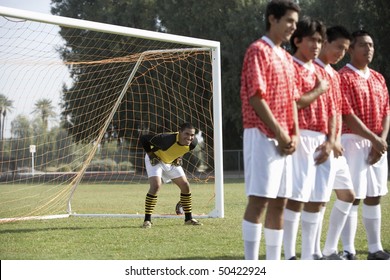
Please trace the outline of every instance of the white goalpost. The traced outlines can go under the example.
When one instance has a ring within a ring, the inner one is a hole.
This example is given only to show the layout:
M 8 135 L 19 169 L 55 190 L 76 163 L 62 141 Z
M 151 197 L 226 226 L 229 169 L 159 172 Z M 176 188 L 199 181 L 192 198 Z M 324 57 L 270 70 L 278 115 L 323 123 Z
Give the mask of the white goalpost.
M 69 18 L 0 7 L 0 105 L 1 111 L 0 168 L 0 223 L 22 220 L 62 218 L 72 216 L 103 217 L 143 217 L 144 200 L 148 184 L 143 161 L 144 153 L 138 139 L 142 134 L 176 131 L 181 123 L 190 122 L 197 128 L 198 146 L 194 151 L 184 157 L 183 167 L 191 184 L 195 205 L 194 218 L 223 218 L 224 214 L 220 47 L 219 42 Z M 175 205 L 167 198 L 162 198 L 161 206 L 153 217 L 168 218 L 181 217 L 174 213 Z M 125 199 L 114 202 L 109 198 L 119 192 Z

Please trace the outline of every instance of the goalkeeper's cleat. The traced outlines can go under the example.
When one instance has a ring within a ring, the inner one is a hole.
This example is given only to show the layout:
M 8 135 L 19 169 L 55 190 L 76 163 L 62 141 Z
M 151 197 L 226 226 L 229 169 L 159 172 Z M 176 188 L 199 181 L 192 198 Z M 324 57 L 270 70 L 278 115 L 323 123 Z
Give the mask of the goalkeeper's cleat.
M 151 221 L 144 221 L 143 225 L 140 227 L 145 228 L 151 228 L 152 224 Z
M 188 225 L 199 226 L 204 225 L 195 219 L 191 219 L 186 221 L 185 221 L 184 225 Z

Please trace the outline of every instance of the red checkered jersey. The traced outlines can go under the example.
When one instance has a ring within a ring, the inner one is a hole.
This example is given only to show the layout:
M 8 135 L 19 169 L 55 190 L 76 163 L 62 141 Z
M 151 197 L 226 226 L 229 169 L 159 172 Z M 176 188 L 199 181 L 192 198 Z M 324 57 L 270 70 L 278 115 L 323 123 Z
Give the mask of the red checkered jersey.
M 388 91 L 384 77 L 379 73 L 371 69 L 370 69 L 365 73 L 357 69 L 350 64 L 346 64 L 339 72 L 341 79 L 341 90 L 343 97 L 343 102 L 342 113 L 345 115 L 354 113 L 373 133 L 378 135 L 382 133 L 383 129 L 382 124 L 382 120 L 390 114 Z M 353 133 L 344 123 L 342 133 Z
M 308 106 L 299 110 L 298 115 L 299 128 L 320 132 L 328 135 L 328 125 L 329 119 L 334 113 L 333 99 L 329 90 L 322 94 L 313 102 Z M 314 63 L 312 64 L 306 64 L 296 58 L 294 58 L 295 77 L 296 85 L 301 96 L 310 91 L 317 85 L 317 75 L 319 79 L 328 79 L 326 72 L 321 67 Z
M 325 65 L 320 59 L 316 58 L 315 63 L 321 67 L 325 71 L 327 75 L 327 79 L 329 83 L 329 90 L 328 90 L 332 98 L 333 104 L 333 108 L 337 116 L 340 116 L 342 112 L 342 99 L 340 85 L 340 76 L 338 72 L 330 65 L 329 64 Z M 337 129 L 336 134 L 338 133 L 338 129 L 340 126 L 340 122 L 339 124 L 340 118 L 338 117 L 336 119 L 337 120 L 336 127 Z
M 264 36 L 250 45 L 246 52 L 244 59 L 241 77 L 241 90 L 240 94 L 242 103 L 242 108 L 243 124 L 244 128 L 249 128 L 258 127 L 268 138 L 275 138 L 274 134 L 267 126 L 264 122 L 262 122 L 249 102 L 250 98 L 257 94 L 266 101 L 274 116 L 281 126 L 292 135 L 294 131 L 293 107 L 293 103 L 296 97 L 296 92 L 294 82 L 294 72 L 292 58 L 285 50 L 275 46 L 269 38 Z

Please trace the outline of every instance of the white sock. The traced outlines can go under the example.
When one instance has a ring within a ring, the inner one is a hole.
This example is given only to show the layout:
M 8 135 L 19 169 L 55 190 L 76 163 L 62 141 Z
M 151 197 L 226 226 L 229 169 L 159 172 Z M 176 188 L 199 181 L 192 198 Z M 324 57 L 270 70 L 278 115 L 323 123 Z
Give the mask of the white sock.
M 264 228 L 264 234 L 266 246 L 266 260 L 280 260 L 281 258 L 281 251 L 283 239 L 283 230 L 279 230 Z
M 352 203 L 345 202 L 337 199 L 334 204 L 331 213 L 329 221 L 329 226 L 324 247 L 323 252 L 324 255 L 328 256 L 334 253 L 337 253 L 337 248 L 341 233 L 342 230 L 348 217 L 348 215 L 352 206 Z
M 381 237 L 380 233 L 381 227 L 381 209 L 380 205 L 368 206 L 363 203 L 362 213 L 363 219 L 363 223 L 365 227 L 367 237 L 368 245 L 368 250 L 371 254 L 384 249 L 383 248 L 381 242 Z
M 341 238 L 343 246 L 343 250 L 353 254 L 356 254 L 356 248 L 355 250 L 354 242 L 356 234 L 358 221 L 358 205 L 353 205 L 350 210 L 350 212 L 347 218 L 343 229 L 341 234 Z
M 242 223 L 242 235 L 244 242 L 244 248 L 245 260 L 258 260 L 261 235 L 262 228 L 262 224 L 257 224 L 249 222 L 250 221 L 243 220 Z
M 284 213 L 284 230 L 283 239 L 284 255 L 287 260 L 291 258 L 292 257 L 296 256 L 296 242 L 298 231 L 300 218 L 301 214 L 300 212 L 296 212 L 285 208 Z
M 320 214 L 316 236 L 315 242 L 314 253 L 315 254 L 319 257 L 322 257 L 321 244 L 322 228 L 324 216 L 326 208 L 326 206 L 322 206 L 320 210 Z
M 301 259 L 304 260 L 312 260 L 313 258 L 315 243 L 316 235 L 316 231 L 318 227 L 320 212 L 312 213 L 304 211 L 303 211 L 301 216 L 302 232 L 302 246 Z

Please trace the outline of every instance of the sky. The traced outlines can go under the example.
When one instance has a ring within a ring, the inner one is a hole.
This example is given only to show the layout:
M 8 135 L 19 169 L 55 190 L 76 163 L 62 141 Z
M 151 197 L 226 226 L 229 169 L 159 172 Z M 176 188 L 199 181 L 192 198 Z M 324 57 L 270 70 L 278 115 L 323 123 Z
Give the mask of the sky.
M 21 9 L 36 12 L 50 14 L 50 0 L 0 0 L 0 6 L 8 7 L 10 8 Z
M 49 34 L 42 34 L 43 38 L 37 38 L 42 42 L 40 43 L 23 39 L 24 34 L 20 34 L 19 39 L 14 39 L 17 31 L 13 30 L 12 39 L 3 24 L 10 21 L 0 16 L 0 93 L 6 95 L 8 99 L 13 100 L 13 110 L 6 116 L 5 137 L 10 137 L 11 122 L 17 115 L 22 114 L 27 116 L 31 121 L 34 117 L 33 110 L 36 101 L 43 98 L 50 99 L 58 114 L 59 114 L 60 91 L 64 83 L 69 83 L 69 78 L 67 68 L 62 64 L 58 54 L 55 50 L 53 45 L 45 47 L 45 40 L 49 42 L 58 42 L 57 45 L 61 43 L 61 39 L 58 33 L 59 28 L 54 26 L 47 29 L 47 26 L 43 27 L 37 23 L 33 23 L 30 28 L 33 29 L 42 29 L 43 33 L 51 33 Z M 50 0 L 0 0 L 0 6 L 30 11 L 39 13 L 50 14 Z M 39 54 L 39 50 L 45 53 L 42 60 L 46 62 L 32 70 L 32 63 L 29 64 L 28 57 L 35 53 Z M 58 64 L 55 69 L 44 65 L 50 63 Z M 3 60 L 5 56 L 5 52 L 13 58 L 7 61 Z M 58 124 L 58 119 L 52 119 L 50 125 Z M 14 61 L 22 61 L 16 66 Z M 22 70 L 16 70 L 17 67 Z M 25 50 L 23 54 L 23 47 Z

